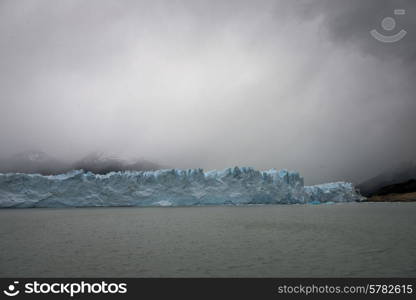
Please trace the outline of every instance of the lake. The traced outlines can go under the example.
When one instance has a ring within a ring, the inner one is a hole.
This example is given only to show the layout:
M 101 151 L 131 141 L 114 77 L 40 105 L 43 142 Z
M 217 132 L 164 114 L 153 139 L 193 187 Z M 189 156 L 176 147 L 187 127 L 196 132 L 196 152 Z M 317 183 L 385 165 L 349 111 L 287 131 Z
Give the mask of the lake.
M 14 209 L 0 209 L 0 277 L 240 277 L 416 277 L 416 203 L 345 203 L 343 204 L 234 206 L 117 208 Z

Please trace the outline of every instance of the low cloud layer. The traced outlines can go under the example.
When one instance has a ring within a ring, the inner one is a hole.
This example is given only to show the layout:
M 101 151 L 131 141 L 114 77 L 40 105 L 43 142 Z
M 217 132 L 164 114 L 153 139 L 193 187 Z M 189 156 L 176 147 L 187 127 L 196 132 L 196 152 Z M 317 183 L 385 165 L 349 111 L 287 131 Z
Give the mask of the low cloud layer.
M 31 149 L 44 151 L 60 159 L 76 160 L 93 151 L 100 151 L 123 158 L 142 158 L 173 167 L 201 167 L 209 169 L 243 165 L 259 168 L 288 168 L 300 171 L 308 183 L 341 180 L 361 181 L 398 162 L 415 159 L 416 147 L 414 114 L 416 107 L 414 82 L 416 53 L 416 4 L 412 1 L 161 1 L 0 1 L 0 157 Z M 395 17 L 398 31 L 401 27 L 409 32 L 403 40 L 392 44 L 381 44 L 370 36 L 369 30 L 376 29 L 386 34 L 380 26 L 381 19 L 388 16 Z M 394 16 L 394 8 L 406 9 L 405 16 Z

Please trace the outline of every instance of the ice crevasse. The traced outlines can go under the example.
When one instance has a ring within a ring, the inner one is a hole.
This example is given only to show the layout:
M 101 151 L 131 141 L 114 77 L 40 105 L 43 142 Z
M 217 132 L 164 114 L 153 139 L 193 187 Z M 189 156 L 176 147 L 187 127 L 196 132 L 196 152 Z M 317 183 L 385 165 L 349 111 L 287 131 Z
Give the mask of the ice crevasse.
M 179 206 L 202 205 L 235 205 L 258 204 L 291 204 L 343 202 L 361 201 L 365 199 L 356 190 L 352 183 L 344 182 L 337 182 L 311 186 L 304 186 L 303 178 L 296 172 L 272 169 L 265 171 L 261 171 L 248 167 L 236 167 L 219 171 L 215 170 L 206 172 L 201 169 L 191 169 L 185 170 L 171 169 L 152 171 L 131 171 L 113 172 L 103 175 L 77 170 L 65 174 L 46 176 L 35 174 L 9 173 L 5 174 L 0 173 L 0 207 L 6 208 L 17 207 L 77 207 L 100 206 Z

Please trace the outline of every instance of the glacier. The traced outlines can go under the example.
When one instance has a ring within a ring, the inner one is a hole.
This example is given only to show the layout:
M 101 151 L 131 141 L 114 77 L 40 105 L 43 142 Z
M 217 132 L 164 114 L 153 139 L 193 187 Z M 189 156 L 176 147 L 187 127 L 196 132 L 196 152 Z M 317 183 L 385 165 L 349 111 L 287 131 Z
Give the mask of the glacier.
M 46 176 L 38 174 L 10 173 L 0 173 L 0 208 L 57 207 L 136 206 L 180 206 L 203 205 L 238 205 L 261 204 L 293 204 L 345 202 L 360 201 L 365 200 L 350 182 L 337 182 L 304 187 L 304 180 L 297 172 L 273 169 L 265 171 L 261 171 L 248 167 L 235 167 L 219 171 L 215 170 L 206 172 L 201 169 L 190 169 L 186 170 L 170 169 L 151 171 L 127 171 L 113 172 L 103 175 L 76 170 L 63 174 Z

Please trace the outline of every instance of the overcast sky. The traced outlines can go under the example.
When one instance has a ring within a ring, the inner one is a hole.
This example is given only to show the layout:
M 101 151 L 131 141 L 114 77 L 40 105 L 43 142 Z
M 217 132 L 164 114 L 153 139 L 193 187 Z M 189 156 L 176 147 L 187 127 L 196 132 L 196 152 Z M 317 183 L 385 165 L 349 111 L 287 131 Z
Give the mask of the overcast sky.
M 124 158 L 143 158 L 172 167 L 202 167 L 206 169 L 223 168 L 236 165 L 252 166 L 261 169 L 286 168 L 300 171 L 308 184 L 338 180 L 361 181 L 398 162 L 415 159 L 416 149 L 416 1 L 346 1 L 342 0 L 286 1 L 171 1 L 106 1 L 0 0 L 0 156 L 33 149 L 44 151 L 58 158 L 70 160 L 79 158 L 93 151 L 101 151 Z M 389 36 L 405 28 L 407 35 L 400 41 L 389 44 L 378 42 L 368 33 L 372 29 Z M 396 28 L 389 33 L 380 26 L 382 18 L 391 16 L 396 20 Z M 406 9 L 406 15 L 393 15 L 394 8 Z

